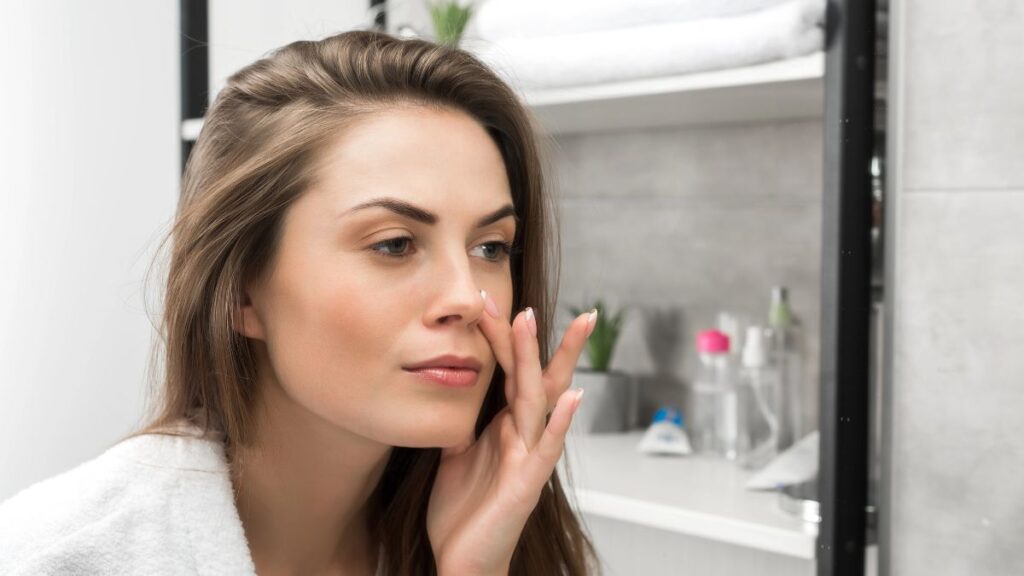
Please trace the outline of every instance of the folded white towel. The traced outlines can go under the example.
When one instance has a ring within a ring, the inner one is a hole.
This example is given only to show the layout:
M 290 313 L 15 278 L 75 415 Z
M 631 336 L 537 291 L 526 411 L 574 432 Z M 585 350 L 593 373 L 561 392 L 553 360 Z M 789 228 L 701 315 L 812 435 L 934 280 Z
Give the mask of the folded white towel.
M 762 9 L 783 3 L 788 0 L 486 0 L 476 6 L 476 11 L 467 25 L 465 35 L 488 40 L 495 40 L 593 32 L 638 26 L 710 18 L 731 16 Z
M 598 32 L 494 41 L 466 37 L 460 46 L 473 53 L 513 86 L 521 90 L 574 86 L 683 74 L 751 65 L 809 54 L 822 48 L 825 39 L 820 24 L 824 17 L 825 0 L 789 0 L 783 4 L 733 17 L 674 22 Z
M 0 573 L 6 576 L 56 574 L 94 575 L 122 574 L 155 575 L 160 574 L 255 575 L 254 566 L 233 498 L 233 491 L 220 443 L 204 439 L 145 435 L 123 441 L 93 459 L 67 471 L 29 486 L 0 504 Z

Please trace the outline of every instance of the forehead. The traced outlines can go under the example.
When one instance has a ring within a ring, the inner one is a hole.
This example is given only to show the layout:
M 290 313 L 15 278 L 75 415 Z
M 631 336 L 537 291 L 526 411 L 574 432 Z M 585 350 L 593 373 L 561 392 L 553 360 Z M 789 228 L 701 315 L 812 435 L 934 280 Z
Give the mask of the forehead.
M 511 194 L 501 153 L 484 128 L 469 115 L 459 111 L 410 107 L 383 111 L 360 118 L 330 140 L 318 168 L 318 182 L 321 188 L 334 192 L 342 207 L 351 207 L 378 196 L 385 195 L 433 205 L 437 208 L 456 208 L 455 204 L 492 207 L 498 202 L 511 201 Z

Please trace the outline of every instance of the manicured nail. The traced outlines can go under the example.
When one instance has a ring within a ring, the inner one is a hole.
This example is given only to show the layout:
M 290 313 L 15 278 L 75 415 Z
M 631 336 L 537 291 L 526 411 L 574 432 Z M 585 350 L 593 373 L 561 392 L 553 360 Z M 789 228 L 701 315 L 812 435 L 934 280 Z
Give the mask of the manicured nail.
M 486 311 L 494 318 L 500 318 L 500 313 L 495 303 L 490 299 L 485 290 L 481 289 L 481 295 L 484 301 Z
M 537 337 L 537 328 L 532 307 L 527 307 L 526 312 L 526 319 L 531 332 L 533 336 Z
M 596 320 L 598 311 L 595 307 L 590 313 L 587 321 L 588 325 L 587 332 L 587 337 L 589 337 L 593 331 L 596 324 Z
M 576 396 L 574 401 L 573 410 L 575 411 L 579 405 L 581 401 L 585 391 L 586 390 L 582 388 L 578 388 L 576 392 Z

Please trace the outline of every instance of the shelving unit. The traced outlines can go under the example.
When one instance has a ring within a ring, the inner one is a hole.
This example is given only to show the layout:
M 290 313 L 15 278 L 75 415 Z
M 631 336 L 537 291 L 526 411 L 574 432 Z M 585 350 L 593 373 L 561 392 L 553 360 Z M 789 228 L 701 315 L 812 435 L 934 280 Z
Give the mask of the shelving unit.
M 567 459 L 572 477 L 571 487 L 580 512 L 685 535 L 811 561 L 815 558 L 816 524 L 803 521 L 779 509 L 777 493 L 746 490 L 745 483 L 756 473 L 741 468 L 733 462 L 709 456 L 693 455 L 682 457 L 645 455 L 635 450 L 644 431 L 634 431 L 620 434 L 569 434 L 558 471 L 565 482 L 565 463 Z
M 682 75 L 579 87 L 534 91 L 520 90 L 521 95 L 551 134 L 579 133 L 621 129 L 632 129 L 823 117 L 824 52 L 817 52 L 806 56 L 752 66 Z
M 824 54 L 817 52 L 806 56 L 747 67 L 633 81 L 536 91 L 520 91 L 520 94 L 550 135 L 593 132 L 620 129 L 638 129 L 692 125 L 732 123 L 822 117 Z M 194 142 L 202 126 L 202 118 L 190 118 L 182 122 L 182 139 Z

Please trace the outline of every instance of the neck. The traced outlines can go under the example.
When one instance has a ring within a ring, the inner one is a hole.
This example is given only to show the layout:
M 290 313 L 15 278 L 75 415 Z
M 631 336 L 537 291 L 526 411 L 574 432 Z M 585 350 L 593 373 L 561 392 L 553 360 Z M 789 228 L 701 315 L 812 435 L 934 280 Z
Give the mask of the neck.
M 379 481 L 392 448 L 355 435 L 325 420 L 291 400 L 277 383 L 262 383 L 256 437 L 251 446 L 235 448 L 232 458 L 231 474 L 236 496 L 236 503 L 257 572 L 263 574 L 372 574 L 377 560 L 377 548 L 368 526 L 368 501 Z

